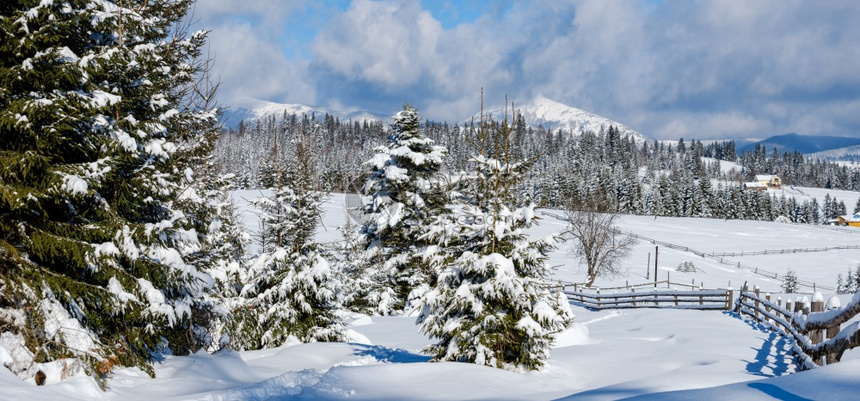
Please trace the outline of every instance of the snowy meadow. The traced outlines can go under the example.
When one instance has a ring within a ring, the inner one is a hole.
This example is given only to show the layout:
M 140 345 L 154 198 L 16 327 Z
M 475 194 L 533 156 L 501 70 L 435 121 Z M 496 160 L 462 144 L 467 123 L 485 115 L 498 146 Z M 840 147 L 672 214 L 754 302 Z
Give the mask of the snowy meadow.
M 356 314 L 349 316 L 348 343 L 290 343 L 277 348 L 243 352 L 225 350 L 211 355 L 204 352 L 189 356 L 167 356 L 155 365 L 155 379 L 134 368 L 117 369 L 103 392 L 92 378 L 82 374 L 61 381 L 59 372 L 48 372 L 48 382 L 43 388 L 22 381 L 5 369 L 0 369 L 0 399 L 54 400 L 59 399 L 309 399 L 395 400 L 604 399 L 855 399 L 860 389 L 858 350 L 847 352 L 840 363 L 799 373 L 786 339 L 730 312 L 652 309 L 592 311 L 573 304 L 574 323 L 556 338 L 547 366 L 539 371 L 520 373 L 463 363 L 433 362 L 420 351 L 432 341 L 419 333 L 414 316 L 374 317 Z M 834 227 L 766 222 L 636 216 L 621 216 L 622 229 L 641 236 L 707 253 L 809 248 L 857 244 L 860 232 Z M 837 275 L 857 266 L 860 250 L 726 257 L 731 263 L 719 263 L 682 250 L 659 248 L 658 277 L 663 280 L 668 272 L 673 282 L 703 283 L 706 288 L 740 287 L 744 281 L 787 299 L 800 294 L 779 294 L 781 281 L 730 266 L 737 262 L 781 274 L 791 267 L 801 279 L 833 287 Z M 653 275 L 655 245 L 641 239 L 625 263 L 626 273 L 613 278 L 599 278 L 596 285 L 605 287 L 646 282 L 646 274 Z M 321 241 L 337 241 L 347 217 L 344 195 L 334 194 L 325 203 L 324 221 L 316 236 Z M 583 281 L 583 273 L 565 243 L 550 255 L 556 278 L 567 282 Z M 248 201 L 261 195 L 259 191 L 234 192 L 248 230 L 257 231 L 258 220 Z M 565 223 L 548 213 L 529 233 L 533 239 L 563 230 Z M 693 262 L 697 271 L 682 273 L 674 269 L 684 260 Z M 801 189 L 812 196 L 824 190 Z M 835 195 L 848 200 L 850 192 Z M 844 305 L 852 296 L 842 295 Z M 810 289 L 800 288 L 808 297 Z

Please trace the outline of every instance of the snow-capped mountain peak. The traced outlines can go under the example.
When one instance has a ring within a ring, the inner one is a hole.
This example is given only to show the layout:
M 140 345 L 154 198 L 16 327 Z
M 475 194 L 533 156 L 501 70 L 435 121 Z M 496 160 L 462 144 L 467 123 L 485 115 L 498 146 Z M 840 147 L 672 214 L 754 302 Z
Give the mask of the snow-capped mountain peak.
M 516 112 L 522 115 L 528 125 L 533 127 L 540 126 L 553 130 L 562 129 L 576 135 L 586 131 L 598 132 L 608 130 L 610 126 L 615 126 L 620 132 L 622 136 L 632 136 L 635 141 L 640 143 L 647 140 L 646 136 L 618 122 L 609 119 L 538 95 L 533 101 L 523 104 L 515 103 Z M 495 119 L 504 118 L 505 107 L 499 107 L 485 110 L 485 116 L 491 116 Z M 479 119 L 481 115 L 475 115 L 475 121 Z M 512 111 L 508 110 L 509 116 Z
M 247 122 L 262 119 L 269 116 L 274 116 L 278 118 L 285 114 L 290 115 L 315 114 L 319 116 L 327 114 L 340 118 L 341 120 L 364 121 L 379 121 L 387 124 L 390 119 L 390 116 L 364 111 L 356 111 L 348 112 L 332 110 L 320 107 L 304 105 L 305 104 L 277 103 L 249 97 L 243 97 L 234 101 L 225 113 L 226 121 L 227 126 L 236 126 L 242 119 Z

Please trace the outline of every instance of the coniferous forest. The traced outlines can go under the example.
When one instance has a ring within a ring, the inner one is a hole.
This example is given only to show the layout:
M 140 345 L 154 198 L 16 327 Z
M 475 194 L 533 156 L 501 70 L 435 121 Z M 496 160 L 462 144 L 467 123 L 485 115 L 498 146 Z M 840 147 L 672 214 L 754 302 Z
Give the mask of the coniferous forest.
M 857 209 L 856 205 L 847 205 L 832 197 L 821 204 L 809 200 L 799 201 L 792 197 L 745 190 L 743 184 L 760 174 L 777 174 L 785 185 L 860 191 L 860 172 L 843 165 L 817 160 L 809 160 L 797 152 L 767 151 L 759 146 L 737 155 L 734 141 L 709 142 L 678 140 L 674 145 L 663 142 L 636 142 L 611 128 L 606 132 L 588 132 L 578 135 L 531 126 L 520 117 L 514 120 L 511 149 L 520 157 L 537 159 L 527 177 L 517 187 L 518 195 L 543 207 L 556 208 L 590 202 L 599 206 L 600 210 L 627 214 L 757 220 L 775 220 L 781 217 L 796 223 L 816 224 Z M 377 122 L 344 122 L 330 115 L 285 115 L 280 117 L 271 116 L 260 121 L 240 122 L 237 129 L 223 130 L 214 155 L 223 171 L 234 174 L 234 184 L 241 188 L 258 188 L 263 163 L 276 149 L 275 141 L 280 141 L 279 152 L 285 152 L 290 140 L 299 134 L 301 127 L 309 127 L 311 139 L 319 151 L 320 182 L 328 192 L 359 192 L 369 172 L 361 165 L 386 138 L 386 127 Z M 453 176 L 471 169 L 467 140 L 476 130 L 476 124 L 451 125 L 424 121 L 421 127 L 422 133 L 449 150 L 442 170 Z M 736 163 L 741 167 L 733 172 L 721 171 L 719 161 Z

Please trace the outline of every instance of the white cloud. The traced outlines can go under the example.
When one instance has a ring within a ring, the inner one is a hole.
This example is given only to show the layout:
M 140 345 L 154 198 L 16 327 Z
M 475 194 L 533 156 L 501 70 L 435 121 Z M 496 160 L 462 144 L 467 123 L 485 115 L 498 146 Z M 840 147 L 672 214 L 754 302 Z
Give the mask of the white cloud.
M 243 97 L 251 97 L 268 100 L 315 104 L 316 93 L 308 78 L 306 61 L 291 59 L 284 52 L 284 48 L 279 39 L 286 23 L 296 11 L 306 6 L 305 1 L 257 0 L 198 0 L 192 17 L 198 22 L 199 28 L 210 29 L 210 52 L 216 58 L 212 74 L 220 79 L 219 98 L 226 104 Z
M 428 118 L 460 122 L 479 108 L 481 86 L 489 104 L 502 103 L 506 95 L 520 103 L 538 94 L 612 118 L 657 138 L 743 136 L 764 136 L 786 132 L 842 134 L 860 134 L 856 102 L 860 95 L 860 76 L 855 71 L 860 62 L 860 6 L 849 0 L 823 2 L 772 0 L 736 3 L 708 1 L 621 2 L 583 0 L 514 2 L 505 12 L 493 12 L 446 30 L 417 0 L 357 0 L 323 24 L 307 50 L 307 60 L 286 55 L 277 38 L 290 14 L 312 2 L 202 0 L 204 19 L 216 22 L 213 42 L 226 91 L 231 95 L 242 93 L 270 100 L 337 105 L 342 108 L 371 109 L 384 113 L 396 111 L 403 101 L 413 101 Z M 238 9 L 245 17 L 230 17 Z
M 263 40 L 248 23 L 221 26 L 225 29 L 212 31 L 210 41 L 216 59 L 214 71 L 221 81 L 219 96 L 223 99 L 236 99 L 247 96 L 262 99 L 275 99 L 283 101 L 289 98 L 291 102 L 312 104 L 316 102 L 314 87 L 307 82 L 306 70 L 301 63 L 287 60 L 277 43 Z
M 219 25 L 226 21 L 233 21 L 237 18 L 247 17 L 257 22 L 261 32 L 279 31 L 290 15 L 307 4 L 307 0 L 292 0 L 288 1 L 278 0 L 197 0 L 194 7 L 194 17 L 205 23 L 211 23 Z

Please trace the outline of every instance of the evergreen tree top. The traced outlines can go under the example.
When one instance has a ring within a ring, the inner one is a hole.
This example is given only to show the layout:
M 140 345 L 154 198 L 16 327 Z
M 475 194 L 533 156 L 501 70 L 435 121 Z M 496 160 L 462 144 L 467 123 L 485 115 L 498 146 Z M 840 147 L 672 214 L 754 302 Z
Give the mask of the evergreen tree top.
M 417 109 L 408 104 L 404 105 L 402 110 L 396 113 L 393 118 L 394 121 L 391 125 L 391 130 L 398 140 L 403 140 L 418 136 L 420 135 L 420 117 Z

